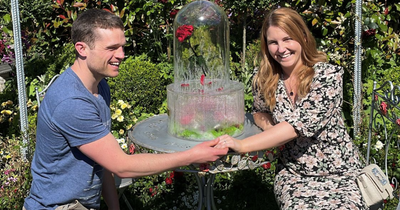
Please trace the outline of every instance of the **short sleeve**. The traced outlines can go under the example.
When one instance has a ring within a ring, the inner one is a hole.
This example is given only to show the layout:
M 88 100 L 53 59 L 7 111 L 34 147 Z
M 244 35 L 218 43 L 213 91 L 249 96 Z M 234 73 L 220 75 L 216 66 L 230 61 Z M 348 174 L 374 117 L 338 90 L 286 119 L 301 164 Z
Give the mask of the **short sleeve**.
M 85 144 L 95 141 L 105 136 L 110 132 L 106 126 L 107 122 L 103 122 L 101 115 L 101 111 L 99 107 L 90 100 L 85 98 L 70 98 L 60 103 L 54 111 L 53 118 L 52 120 L 61 133 L 67 140 L 69 144 L 73 147 L 79 146 Z
M 342 82 L 343 70 L 341 67 L 325 63 L 319 63 L 314 66 L 315 74 L 311 87 L 310 92 L 303 98 L 287 121 L 288 123 L 292 125 L 299 134 L 303 136 L 311 137 L 321 132 L 334 115 L 341 115 L 341 108 L 343 99 L 342 92 Z

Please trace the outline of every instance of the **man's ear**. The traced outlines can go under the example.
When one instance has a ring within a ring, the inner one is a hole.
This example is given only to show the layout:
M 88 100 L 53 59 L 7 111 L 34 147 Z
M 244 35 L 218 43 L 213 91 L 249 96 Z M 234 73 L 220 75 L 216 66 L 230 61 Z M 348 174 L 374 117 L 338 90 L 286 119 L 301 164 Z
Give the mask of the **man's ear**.
M 78 42 L 75 44 L 75 48 L 78 54 L 82 57 L 86 57 L 86 49 L 89 47 L 83 42 Z

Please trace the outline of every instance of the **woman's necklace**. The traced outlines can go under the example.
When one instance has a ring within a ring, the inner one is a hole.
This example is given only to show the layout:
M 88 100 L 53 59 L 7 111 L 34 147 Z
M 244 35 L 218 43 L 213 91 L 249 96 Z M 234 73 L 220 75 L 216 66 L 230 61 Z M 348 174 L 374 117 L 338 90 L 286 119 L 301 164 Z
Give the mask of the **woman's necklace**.
M 291 84 L 291 80 L 290 82 L 289 78 L 285 79 L 287 80 L 287 83 L 289 87 L 289 95 L 292 97 L 294 94 Z M 282 73 L 282 78 L 284 78 L 284 76 Z

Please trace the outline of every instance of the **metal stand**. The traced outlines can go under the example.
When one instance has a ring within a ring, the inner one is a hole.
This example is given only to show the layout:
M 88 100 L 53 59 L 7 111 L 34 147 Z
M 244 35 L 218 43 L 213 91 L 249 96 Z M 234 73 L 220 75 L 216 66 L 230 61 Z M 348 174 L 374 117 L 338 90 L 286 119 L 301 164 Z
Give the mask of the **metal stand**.
M 168 153 L 172 153 L 187 150 L 202 142 L 198 141 L 188 140 L 175 137 L 168 134 L 168 115 L 158 115 L 147 119 L 137 124 L 128 134 L 129 139 L 134 143 L 157 152 Z M 216 209 L 213 194 L 213 184 L 215 179 L 216 173 L 230 172 L 240 170 L 246 170 L 250 168 L 248 167 L 241 169 L 231 166 L 227 168 L 217 169 L 211 170 L 208 172 L 201 171 L 193 165 L 191 165 L 189 170 L 183 169 L 178 169 L 174 170 L 187 173 L 194 173 L 199 189 L 199 200 L 198 209 L 201 210 L 204 206 L 207 210 Z M 243 133 L 235 138 L 239 139 L 243 139 L 245 138 L 261 132 L 261 131 L 255 124 L 251 114 L 246 114 Z M 261 162 L 257 164 L 260 165 L 265 162 Z M 201 172 L 204 175 L 200 175 Z

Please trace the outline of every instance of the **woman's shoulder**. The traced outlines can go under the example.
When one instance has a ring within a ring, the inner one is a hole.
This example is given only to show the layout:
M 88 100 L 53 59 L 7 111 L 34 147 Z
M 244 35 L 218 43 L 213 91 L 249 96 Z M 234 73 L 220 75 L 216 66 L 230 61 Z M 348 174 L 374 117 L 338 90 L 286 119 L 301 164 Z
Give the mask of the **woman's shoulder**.
M 338 72 L 339 74 L 343 74 L 343 69 L 341 66 L 333 64 L 326 62 L 318 62 L 313 66 L 315 73 L 315 75 L 337 74 Z

